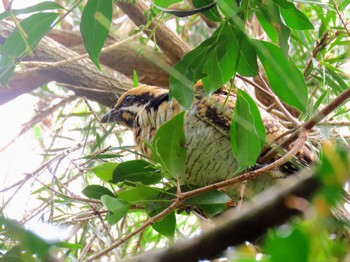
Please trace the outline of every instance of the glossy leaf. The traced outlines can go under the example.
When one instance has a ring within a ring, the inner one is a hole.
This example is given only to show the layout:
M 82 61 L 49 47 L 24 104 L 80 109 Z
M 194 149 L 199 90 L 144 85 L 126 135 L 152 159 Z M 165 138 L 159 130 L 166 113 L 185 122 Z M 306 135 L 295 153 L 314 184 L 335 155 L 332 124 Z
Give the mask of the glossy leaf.
M 152 200 L 158 200 L 161 192 L 160 190 L 155 188 L 149 187 L 134 187 L 136 188 L 131 188 L 127 190 L 119 192 L 118 195 L 119 198 L 131 203 L 134 203 L 147 201 Z
M 285 0 L 273 0 L 275 3 L 281 7 L 281 14 L 287 26 L 293 29 L 302 30 L 314 29 L 313 25 L 312 24 L 305 14 L 296 8 L 294 4 Z
M 2 54 L 0 54 L 0 84 L 5 86 L 11 78 L 16 67 L 18 63 L 19 62 L 14 59 L 8 58 L 8 57 Z
M 280 9 L 277 4 L 270 0 L 263 1 L 259 0 L 252 1 L 253 9 L 258 19 L 260 24 L 270 39 L 274 42 L 279 44 L 285 54 L 288 54 L 289 46 L 288 42 L 291 31 L 283 22 L 281 19 Z
M 39 42 L 45 35 L 50 29 L 53 22 L 57 19 L 58 15 L 57 13 L 37 13 L 39 14 L 34 14 L 20 22 L 21 27 L 28 37 L 24 40 L 22 35 L 19 32 L 18 27 L 14 30 L 0 47 L 0 84 L 6 85 L 13 74 L 14 71 L 21 58 L 25 56 L 28 52 L 32 52 L 37 46 Z
M 167 237 L 172 238 L 174 237 L 176 226 L 176 221 L 175 212 L 173 211 L 167 215 L 160 220 L 159 220 L 152 224 L 153 229 L 154 229 L 159 233 Z M 149 217 L 152 217 L 158 214 L 168 207 L 168 205 L 164 205 L 164 203 L 150 203 L 146 206 L 146 210 Z
M 104 163 L 91 169 L 91 170 L 95 175 L 101 179 L 106 182 L 110 182 L 113 181 L 113 174 L 114 170 L 119 164 L 120 163 L 107 162 L 105 163 Z
M 79 249 L 83 249 L 85 246 L 81 244 L 78 244 L 66 242 L 57 242 L 59 243 L 55 243 L 54 246 L 64 248 Z
M 160 171 L 152 167 L 149 163 L 144 160 L 131 160 L 119 164 L 113 171 L 113 178 L 112 182 L 114 183 L 128 181 L 136 182 L 140 182 L 146 185 L 150 184 L 154 184 L 158 182 L 163 178 L 160 174 Z
M 229 196 L 222 192 L 217 190 L 215 190 L 200 195 L 195 197 L 190 198 L 185 200 L 184 204 L 193 205 L 197 206 L 204 211 L 207 216 L 212 217 L 213 217 L 221 213 L 227 209 L 227 204 L 231 199 Z
M 176 64 L 170 78 L 170 97 L 174 97 L 178 101 L 186 108 L 190 107 L 193 101 L 194 95 L 193 85 L 201 78 L 205 91 L 209 94 L 215 91 L 230 80 L 235 74 L 237 70 L 241 74 L 247 76 L 253 76 L 257 74 L 258 70 L 256 55 L 254 46 L 252 46 L 248 37 L 234 25 L 227 21 L 214 32 L 212 36 L 197 47 L 185 55 L 182 60 Z
M 58 4 L 58 3 L 50 1 L 44 1 L 46 2 L 39 3 L 25 8 L 17 9 L 11 9 L 12 14 L 14 15 L 25 14 L 35 12 L 51 10 L 64 10 L 65 8 Z M 0 20 L 1 20 L 10 16 L 10 12 L 6 11 L 0 14 Z
M 278 231 L 275 233 L 269 233 L 266 245 L 266 249 L 269 255 L 272 262 L 277 262 L 284 261 L 288 262 L 303 261 L 309 261 L 309 255 L 310 245 L 307 234 L 301 230 L 297 228 L 291 228 L 290 232 L 286 232 Z
M 154 229 L 159 233 L 167 237 L 173 238 L 175 233 L 176 225 L 176 221 L 175 212 L 173 211 L 168 215 L 166 216 L 162 219 L 152 224 L 153 229 Z
M 217 7 L 214 7 L 209 10 L 204 12 L 203 13 L 204 17 L 205 16 L 212 21 L 216 22 L 220 22 L 222 19 L 219 12 L 218 11 Z M 213 3 L 213 0 L 192 0 L 193 5 L 197 8 L 205 6 L 211 3 Z
M 169 79 L 169 96 L 176 99 L 180 104 L 186 108 L 190 107 L 193 101 L 194 97 L 194 91 L 193 87 L 198 79 L 199 80 L 206 75 L 202 71 L 202 70 L 207 52 L 209 47 L 214 40 L 215 39 L 210 38 L 206 40 L 196 48 L 186 54 L 174 67 Z
M 113 214 L 111 222 L 113 224 L 117 223 L 120 219 L 126 215 L 129 210 L 131 206 L 132 205 L 128 202 L 124 200 L 109 196 L 110 195 L 105 195 L 101 197 L 101 200 L 104 206 Z
M 46 34 L 50 29 L 53 22 L 57 19 L 58 15 L 57 13 L 37 13 L 21 21 L 20 25 L 28 37 L 26 38 L 26 42 L 33 51 L 39 42 Z M 26 54 L 27 48 L 26 44 L 22 37 L 17 28 L 16 28 L 9 37 L 5 40 L 4 44 L 0 48 L 0 52 L 6 55 L 10 58 L 15 58 L 20 59 Z
M 155 151 L 152 152 L 152 157 L 154 161 L 161 164 L 167 170 L 169 174 L 175 177 L 181 177 L 184 172 L 184 167 L 186 155 L 185 141 L 184 128 L 184 113 L 186 112 L 181 112 L 170 120 L 162 125 L 157 131 L 154 137 L 152 144 Z
M 85 6 L 82 14 L 81 21 L 80 29 L 83 37 L 85 47 L 92 61 L 100 71 L 99 57 L 104 44 L 108 36 L 112 17 L 112 6 L 113 0 L 89 0 Z
M 108 195 L 112 197 L 115 197 L 114 193 L 112 191 L 105 187 L 98 185 L 89 185 L 82 190 L 82 192 L 85 196 L 89 198 L 97 199 L 99 200 L 104 195 Z
M 234 154 L 241 170 L 254 165 L 265 143 L 266 133 L 260 114 L 259 110 L 254 101 L 243 90 L 239 90 L 236 103 L 230 131 L 230 138 Z
M 344 195 L 344 191 L 343 186 L 349 178 L 349 157 L 348 153 L 346 149 L 329 144 L 324 144 L 323 149 L 323 153 L 321 159 L 320 164 L 316 172 L 317 177 L 322 184 L 321 192 L 323 196 L 330 205 L 335 206 L 342 199 Z
M 290 57 L 285 55 L 279 47 L 271 43 L 262 41 L 256 41 L 256 47 L 259 58 L 263 66 L 270 85 L 272 89 L 279 98 L 286 103 L 300 110 L 305 113 L 308 100 L 308 94 L 306 84 L 303 75 Z
M 183 1 L 181 0 L 154 0 L 153 2 L 157 5 L 161 7 L 169 7 L 170 5 Z

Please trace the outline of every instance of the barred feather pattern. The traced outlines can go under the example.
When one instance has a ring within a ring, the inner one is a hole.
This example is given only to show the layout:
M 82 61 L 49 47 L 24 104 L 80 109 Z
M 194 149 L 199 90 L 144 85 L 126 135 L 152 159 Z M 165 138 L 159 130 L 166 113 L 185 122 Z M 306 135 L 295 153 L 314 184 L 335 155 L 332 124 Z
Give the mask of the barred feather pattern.
M 181 178 L 181 183 L 203 186 L 224 180 L 232 177 L 237 168 L 237 163 L 232 152 L 229 136 L 230 125 L 232 120 L 236 98 L 233 94 L 228 96 L 224 93 L 214 93 L 208 98 L 200 87 L 196 90 L 194 102 L 190 109 L 186 111 L 184 118 L 184 130 L 186 141 L 186 152 L 185 173 Z M 151 151 L 144 142 L 151 143 L 157 129 L 164 123 L 180 112 L 184 110 L 176 100 L 169 101 L 168 90 L 150 86 L 143 86 L 130 90 L 121 96 L 116 105 L 109 115 L 104 117 L 103 122 L 115 121 L 133 130 L 136 149 L 151 159 Z M 287 130 L 276 119 L 267 112 L 262 109 L 260 111 L 267 134 L 267 142 L 271 142 Z M 247 183 L 247 192 L 245 196 L 253 195 L 273 183 L 284 174 L 280 172 L 272 172 Z M 239 190 L 239 184 L 228 190 L 231 196 L 237 199 Z

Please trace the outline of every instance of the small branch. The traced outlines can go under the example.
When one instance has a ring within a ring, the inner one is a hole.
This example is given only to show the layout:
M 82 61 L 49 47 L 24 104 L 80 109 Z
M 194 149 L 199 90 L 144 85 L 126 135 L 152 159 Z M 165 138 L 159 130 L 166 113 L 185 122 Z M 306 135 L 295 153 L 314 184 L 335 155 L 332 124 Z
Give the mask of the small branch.
M 264 85 L 266 89 L 267 90 L 268 90 L 272 97 L 274 102 L 281 112 L 283 112 L 283 113 L 288 120 L 295 125 L 299 125 L 300 124 L 289 112 L 280 101 L 276 95 L 272 92 L 269 86 L 264 79 L 261 74 L 257 75 L 259 76 L 260 80 Z
M 253 203 L 245 203 L 240 211 L 234 209 L 229 211 L 224 214 L 224 222 L 210 231 L 206 231 L 199 236 L 191 239 L 181 241 L 168 248 L 158 250 L 140 255 L 126 260 L 128 262 L 187 262 L 211 259 L 217 257 L 229 247 L 238 245 L 248 241 L 254 242 L 258 239 L 270 228 L 283 223 L 293 216 L 299 215 L 304 211 L 305 207 L 301 207 L 296 204 L 292 205 L 287 204 L 291 198 L 295 199 L 302 198 L 310 199 L 319 187 L 318 181 L 312 174 L 308 174 L 296 181 L 290 178 L 291 182 L 287 188 L 273 187 L 255 197 Z
M 308 132 L 328 115 L 332 112 L 338 107 L 342 104 L 348 99 L 350 98 L 350 87 L 349 87 L 338 96 L 321 110 L 317 113 L 301 126 L 301 128 L 307 130 Z M 285 141 L 280 144 L 280 147 L 285 148 L 287 148 L 290 144 L 294 142 L 297 137 L 299 128 L 294 133 L 289 136 Z M 278 153 L 274 150 L 270 150 L 264 157 L 264 159 L 266 158 L 270 159 Z
M 60 102 L 52 106 L 44 111 L 42 111 L 35 115 L 29 122 L 25 124 L 16 137 L 15 137 L 9 142 L 4 146 L 0 148 L 0 153 L 4 151 L 5 150 L 20 137 L 33 127 L 36 124 L 40 122 L 47 117 L 53 113 L 57 111 L 58 108 L 60 108 L 66 104 L 71 102 L 78 98 L 78 97 L 73 95 L 61 100 Z
M 310 57 L 305 69 L 303 73 L 304 77 L 306 77 L 310 70 L 312 65 L 312 60 L 315 59 L 320 51 L 325 48 L 325 47 L 328 43 L 329 37 L 330 37 L 329 32 L 326 32 L 319 41 L 316 42 L 316 45 L 312 53 L 312 56 Z
M 277 167 L 282 165 L 292 159 L 299 151 L 303 146 L 306 140 L 307 136 L 307 130 L 301 130 L 299 139 L 288 153 L 281 158 L 270 164 L 266 166 L 261 168 L 233 178 L 207 186 L 203 187 L 190 191 L 182 193 L 178 193 L 177 197 L 171 205 L 166 209 L 162 212 L 153 217 L 149 218 L 144 224 L 132 232 L 105 249 L 93 256 L 89 257 L 86 261 L 92 261 L 106 254 L 115 248 L 119 246 L 132 237 L 143 231 L 150 225 L 159 220 L 167 215 L 172 211 L 177 208 L 182 204 L 184 200 L 206 192 L 213 191 L 211 190 L 227 187 L 240 182 L 253 179 L 262 174 L 275 169 Z
M 332 2 L 336 11 L 337 14 L 346 31 L 348 35 L 349 36 L 350 36 L 350 32 L 347 27 L 347 25 L 342 16 L 336 3 L 335 0 L 332 0 Z
M 144 224 L 129 234 L 119 240 L 107 248 L 96 254 L 90 257 L 85 260 L 87 262 L 92 261 L 106 254 L 122 244 L 129 239 L 141 232 L 145 229 L 150 225 L 164 217 L 181 205 L 184 200 L 185 199 L 177 198 L 169 207 L 160 213 L 155 216 L 148 219 L 147 220 Z
M 331 127 L 338 126 L 350 126 L 350 122 L 348 121 L 323 121 L 325 122 L 321 122 L 316 125 L 321 126 L 333 126 Z

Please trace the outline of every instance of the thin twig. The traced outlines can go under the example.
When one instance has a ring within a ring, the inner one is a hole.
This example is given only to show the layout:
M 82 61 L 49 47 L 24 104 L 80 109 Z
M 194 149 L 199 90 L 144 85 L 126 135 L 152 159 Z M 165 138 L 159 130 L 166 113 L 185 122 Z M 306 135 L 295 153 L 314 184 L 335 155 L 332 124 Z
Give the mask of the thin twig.
M 269 93 L 271 93 L 271 96 L 275 104 L 281 111 L 289 121 L 295 125 L 299 125 L 300 124 L 290 113 L 284 106 L 277 97 L 272 91 L 269 86 L 264 79 L 260 73 L 258 75 L 261 81 L 264 85 L 266 90 L 269 90 Z
M 314 49 L 313 50 L 312 55 L 309 59 L 303 73 L 303 74 L 305 78 L 308 74 L 310 70 L 312 65 L 313 59 L 315 59 L 320 51 L 325 48 L 325 47 L 329 42 L 329 32 L 326 32 L 319 41 L 316 42 L 316 45 Z
M 93 109 L 90 104 L 86 98 L 87 97 L 83 97 L 84 101 L 88 107 L 90 111 L 94 116 L 95 118 L 98 122 L 101 127 L 104 131 L 105 132 L 107 133 L 108 131 L 104 125 L 102 124 L 100 119 L 96 113 Z
M 350 98 L 350 88 L 348 88 L 339 95 L 331 102 L 322 109 L 301 126 L 300 128 L 305 129 L 309 132 L 315 126 L 320 122 L 328 115 L 332 112 L 338 107 L 342 104 L 348 99 Z M 285 148 L 287 148 L 290 144 L 294 142 L 298 135 L 298 130 L 300 129 L 298 129 L 288 137 L 285 141 L 280 144 L 280 147 Z M 261 159 L 271 159 L 278 153 L 276 152 L 277 151 L 271 150 Z
M 350 36 L 350 32 L 347 27 L 346 23 L 343 18 L 336 3 L 335 4 L 335 0 L 332 0 L 332 2 L 336 11 L 336 12 L 344 27 L 348 35 L 349 36 Z

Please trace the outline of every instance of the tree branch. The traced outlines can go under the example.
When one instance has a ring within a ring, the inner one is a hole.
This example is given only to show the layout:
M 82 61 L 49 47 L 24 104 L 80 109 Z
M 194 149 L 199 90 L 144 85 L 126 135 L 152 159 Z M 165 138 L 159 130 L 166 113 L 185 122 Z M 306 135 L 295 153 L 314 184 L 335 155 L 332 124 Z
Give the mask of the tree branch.
M 350 98 L 350 87 L 349 87 L 339 95 L 331 102 L 322 109 L 312 117 L 306 122 L 299 127 L 308 131 L 308 132 L 328 115 L 332 112 L 343 103 Z M 299 129 L 293 133 L 283 142 L 279 145 L 282 148 L 286 148 L 292 143 L 293 143 L 298 136 Z M 276 150 L 272 149 L 262 157 L 259 161 L 259 162 L 264 163 L 271 159 L 278 153 Z
M 133 87 L 133 82 L 127 76 L 103 66 L 101 72 L 97 70 L 94 64 L 87 58 L 76 61 L 73 61 L 56 68 L 40 69 L 34 71 L 30 70 L 25 70 L 26 77 L 31 78 L 32 73 L 43 73 L 51 80 L 67 84 L 69 89 L 73 90 L 76 94 L 98 102 L 107 106 L 113 106 L 117 99 L 116 94 L 121 94 Z M 53 40 L 47 37 L 44 37 L 39 44 L 35 53 L 35 59 L 47 62 L 58 62 L 64 60 L 68 57 L 78 57 L 79 54 L 67 48 Z M 0 21 L 0 42 L 3 42 L 8 35 L 14 30 L 14 26 L 6 21 Z M 100 89 L 105 92 L 97 92 L 92 89 Z M 73 88 L 76 86 L 81 88 Z
M 307 132 L 303 129 L 300 133 L 300 137 L 291 150 L 285 155 L 281 158 L 270 164 L 259 169 L 251 171 L 245 174 L 223 181 L 210 185 L 186 192 L 177 194 L 177 197 L 171 205 L 163 211 L 155 216 L 148 219 L 138 228 L 132 232 L 117 241 L 105 249 L 94 255 L 86 259 L 86 261 L 92 261 L 96 259 L 101 257 L 119 246 L 131 238 L 139 233 L 143 232 L 148 226 L 161 219 L 177 208 L 182 204 L 184 200 L 201 194 L 207 192 L 218 189 L 230 186 L 240 182 L 253 179 L 260 175 L 272 170 L 288 161 L 295 156 L 304 145 L 307 136 Z
M 292 184 L 282 190 L 280 186 L 275 186 L 264 192 L 256 196 L 251 203 L 244 203 L 241 210 L 231 210 L 224 214 L 226 221 L 222 224 L 209 231 L 205 232 L 200 236 L 195 238 L 179 242 L 168 248 L 140 255 L 127 260 L 127 262 L 175 262 L 179 261 L 184 262 L 197 261 L 203 259 L 211 259 L 217 257 L 230 246 L 240 245 L 246 241 L 254 242 L 265 233 L 270 228 L 283 223 L 293 216 L 300 215 L 302 211 L 299 206 L 287 204 L 293 201 L 288 201 L 296 197 L 309 199 L 316 191 L 320 186 L 314 175 L 309 174 L 297 180 L 291 178 Z

